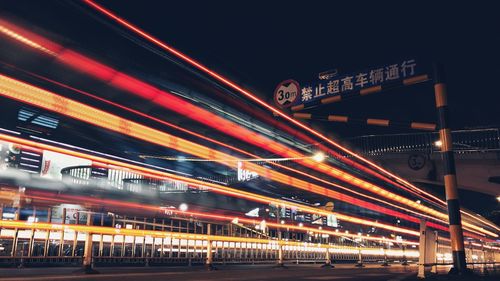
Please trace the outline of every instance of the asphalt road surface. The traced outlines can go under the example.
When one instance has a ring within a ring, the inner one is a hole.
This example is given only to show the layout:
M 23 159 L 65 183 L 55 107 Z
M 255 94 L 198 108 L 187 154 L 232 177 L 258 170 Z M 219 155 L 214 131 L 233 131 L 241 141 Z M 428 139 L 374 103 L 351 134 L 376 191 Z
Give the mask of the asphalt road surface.
M 368 265 L 363 268 L 355 268 L 353 264 L 347 265 L 338 265 L 334 268 L 320 268 L 320 265 L 291 265 L 286 268 L 275 268 L 270 265 L 245 265 L 219 266 L 217 270 L 208 271 L 201 267 L 167 267 L 133 268 L 129 267 L 95 268 L 101 273 L 93 275 L 74 273 L 77 268 L 33 268 L 11 269 L 0 269 L 0 280 L 4 281 L 57 280 L 115 280 L 119 281 L 134 280 L 148 281 L 165 280 L 180 280 L 184 281 L 199 280 L 229 281 L 234 280 L 354 280 L 387 281 L 399 281 L 416 276 L 416 265 L 407 266 L 393 265 L 389 267 L 383 267 L 379 265 Z M 447 270 L 443 267 L 442 272 Z

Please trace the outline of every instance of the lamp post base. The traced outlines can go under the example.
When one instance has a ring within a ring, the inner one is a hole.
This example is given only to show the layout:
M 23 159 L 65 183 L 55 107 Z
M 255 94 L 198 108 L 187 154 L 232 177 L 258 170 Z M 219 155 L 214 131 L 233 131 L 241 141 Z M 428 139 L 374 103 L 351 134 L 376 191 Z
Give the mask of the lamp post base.
M 331 262 L 327 262 L 323 264 L 322 263 L 321 268 L 335 268 L 335 267 Z

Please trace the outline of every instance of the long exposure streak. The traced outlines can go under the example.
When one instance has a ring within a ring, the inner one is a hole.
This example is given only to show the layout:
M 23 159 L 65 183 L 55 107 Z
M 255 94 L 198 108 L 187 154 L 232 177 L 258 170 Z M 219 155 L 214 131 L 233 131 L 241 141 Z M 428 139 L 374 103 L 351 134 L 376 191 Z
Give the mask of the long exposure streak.
M 296 151 L 278 143 L 272 141 L 263 136 L 235 124 L 217 115 L 199 108 L 183 100 L 178 97 L 158 89 L 152 86 L 97 62 L 80 54 L 67 49 L 54 48 L 59 51 L 56 57 L 62 62 L 102 80 L 107 81 L 112 85 L 116 87 L 130 92 L 151 100 L 156 103 L 229 134 L 240 139 L 251 143 L 283 156 L 296 158 L 304 156 Z M 439 212 L 396 194 L 385 190 L 375 185 L 355 177 L 347 173 L 322 163 L 318 163 L 310 159 L 299 160 L 303 165 L 317 170 L 366 190 L 377 194 L 386 198 L 443 219 L 448 217 L 444 214 Z M 288 184 L 316 193 L 321 194 L 333 192 L 326 189 L 300 181 L 302 186 L 299 186 L 288 180 Z M 18 35 L 7 29 L 8 32 L 0 30 L 11 37 L 17 39 Z M 259 173 L 258 170 L 262 170 L 262 167 L 255 166 L 251 169 Z M 283 181 L 287 176 L 281 174 L 281 180 Z M 30 43 L 29 46 L 35 45 L 39 43 Z M 6 26 L 7 24 L 0 21 L 2 25 Z M 204 158 L 214 158 L 205 155 Z M 19 41 L 25 43 L 25 39 Z M 50 47 L 56 43 L 51 43 Z M 44 49 L 41 50 L 47 53 Z
M 309 213 L 321 215 L 334 215 L 343 220 L 349 222 L 378 227 L 402 233 L 414 233 L 414 231 L 406 229 L 349 216 L 339 213 L 327 211 L 283 200 L 276 199 L 215 184 L 158 171 L 152 169 L 130 164 L 70 150 L 27 140 L 16 137 L 0 134 L 0 140 L 11 142 L 21 145 L 24 149 L 37 151 L 44 150 L 56 152 L 90 160 L 92 161 L 93 166 L 107 168 L 122 169 L 133 171 L 146 177 L 160 179 L 173 179 L 185 182 L 197 188 L 208 188 L 215 192 L 230 196 L 266 204 L 272 203 L 281 206 L 285 206 Z M 443 230 L 447 229 L 443 226 L 429 223 L 429 226 Z
M 171 148 L 203 158 L 210 159 L 215 157 L 230 159 L 234 157 L 165 133 L 113 115 L 91 107 L 54 94 L 27 84 L 1 75 L 2 94 L 8 97 L 62 114 L 89 123 L 131 136 L 137 138 Z M 273 180 L 330 197 L 375 210 L 382 210 L 392 215 L 416 222 L 416 218 L 405 215 L 392 210 L 383 209 L 375 204 L 370 203 L 309 183 L 251 163 L 244 163 L 246 169 L 250 169 Z M 496 234 L 464 221 L 464 225 L 471 228 L 489 235 L 496 237 Z M 421 206 L 424 210 L 446 221 L 446 215 L 426 207 Z M 221 163 L 231 167 L 232 163 Z
M 337 148 L 353 156 L 357 159 L 376 169 L 387 176 L 394 179 L 403 184 L 410 187 L 418 193 L 426 196 L 430 199 L 435 201 L 441 204 L 441 206 L 446 206 L 446 202 L 443 200 L 425 191 L 378 165 L 333 141 L 322 134 L 310 128 L 304 124 L 292 118 L 281 111 L 271 106 L 250 92 L 244 89 L 233 82 L 212 70 L 190 57 L 149 34 L 143 30 L 115 14 L 109 10 L 91 0 L 83 0 L 90 6 L 99 11 L 120 24 L 144 38 L 202 71 L 219 81 L 247 97 L 270 111 L 274 114 L 279 116 L 301 128 L 327 142 Z M 330 153 L 337 155 L 340 160 L 345 162 L 372 175 L 371 170 L 356 163 L 329 149 L 325 149 Z M 474 215 L 468 212 L 461 210 L 461 212 L 486 224 L 498 230 L 500 230 L 497 226 Z M 398 183 L 390 181 L 393 184 L 402 188 Z M 298 134 L 299 138 L 302 135 Z
M 53 80 L 31 72 L 16 68 L 30 75 L 57 85 L 103 102 L 117 107 L 140 116 L 154 121 L 192 135 L 236 151 L 249 156 L 256 160 L 259 156 L 237 148 L 233 146 L 226 144 L 205 136 L 170 123 L 165 121 L 138 111 L 110 101 L 100 97 Z M 406 211 L 418 216 L 422 216 L 428 219 L 436 220 L 442 223 L 446 223 L 444 221 L 415 211 L 389 202 L 376 197 L 371 196 L 339 185 L 334 183 L 293 168 L 273 162 L 266 162 L 278 167 L 301 175 L 331 186 L 336 187 L 365 198 L 379 202 L 386 205 Z

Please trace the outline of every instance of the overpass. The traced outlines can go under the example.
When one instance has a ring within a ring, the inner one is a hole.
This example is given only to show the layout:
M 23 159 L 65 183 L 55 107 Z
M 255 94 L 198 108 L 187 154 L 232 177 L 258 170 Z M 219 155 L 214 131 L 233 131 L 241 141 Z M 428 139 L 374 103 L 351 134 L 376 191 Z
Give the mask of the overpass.
M 357 137 L 349 140 L 360 153 L 377 160 L 380 164 L 401 175 L 414 183 L 422 183 L 443 186 L 443 175 L 439 136 L 437 133 L 413 133 L 409 134 L 375 135 Z M 498 196 L 500 184 L 500 136 L 498 128 L 486 128 L 482 129 L 469 129 L 452 131 L 453 141 L 453 147 L 455 154 L 458 181 L 460 188 Z

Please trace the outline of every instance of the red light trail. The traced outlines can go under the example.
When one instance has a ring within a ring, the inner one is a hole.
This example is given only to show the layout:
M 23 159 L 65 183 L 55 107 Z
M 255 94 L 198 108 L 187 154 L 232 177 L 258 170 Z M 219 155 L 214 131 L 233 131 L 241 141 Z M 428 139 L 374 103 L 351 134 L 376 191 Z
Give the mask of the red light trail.
M 60 113 L 85 122 L 102 127 L 137 138 L 163 146 L 170 147 L 203 158 L 210 158 L 217 157 L 229 159 L 233 159 L 234 157 L 159 131 L 122 118 L 95 108 L 74 101 L 27 84 L 1 75 L 2 94 L 8 97 L 30 104 Z M 306 182 L 254 164 L 244 163 L 244 164 L 260 174 L 276 181 L 320 194 L 331 198 L 335 198 L 356 205 L 386 213 L 407 220 L 416 222 L 416 218 L 391 210 L 384 208 L 372 203 L 367 202 Z M 421 205 L 422 209 L 442 219 L 446 219 L 446 215 Z M 490 235 L 495 236 L 496 234 L 468 223 L 464 221 L 464 225 L 469 226 Z
M 101 64 L 70 50 L 57 48 L 59 52 L 56 56 L 60 61 L 65 62 L 76 68 L 108 82 L 112 85 L 130 91 L 131 88 L 138 92 L 141 96 L 148 98 L 159 104 L 183 110 L 177 111 L 189 116 L 194 116 L 203 120 L 211 126 L 232 135 L 236 134 L 241 139 L 252 139 L 254 144 L 260 146 L 265 146 L 270 150 L 282 155 L 293 157 L 301 157 L 302 155 L 278 143 L 273 142 L 262 136 L 239 126 L 212 113 L 204 111 L 185 101 L 177 97 L 167 93 L 127 75 L 120 73 L 109 67 Z M 418 204 L 412 201 L 400 196 L 382 189 L 370 183 L 363 181 L 335 168 L 306 159 L 301 161 L 304 165 L 327 173 L 368 191 L 376 193 L 384 197 L 436 216 L 445 219 L 445 215 L 427 207 Z M 275 172 L 272 179 L 306 190 L 334 198 L 342 198 L 346 199 L 345 195 L 284 175 Z M 53 55 L 54 51 L 47 51 L 43 45 L 41 48 L 39 44 L 14 33 L 2 26 L 2 32 L 19 41 Z M 200 148 L 199 153 L 194 155 L 207 158 L 206 154 L 208 150 Z M 253 169 L 259 170 L 267 175 L 274 171 L 264 170 L 258 166 L 252 166 Z M 116 130 L 122 133 L 123 130 Z M 54 43 L 48 45 L 56 45 Z
M 61 47 L 52 42 L 47 46 L 56 46 L 49 54 L 56 57 L 60 61 L 77 70 L 89 74 L 118 88 L 140 96 L 171 110 L 237 138 L 285 157 L 296 158 L 305 157 L 301 153 L 238 125 L 215 114 L 200 108 L 178 97 L 116 70 L 78 53 Z M 437 215 L 436 211 L 418 204 L 397 194 L 387 191 L 377 186 L 353 176 L 345 172 L 325 164 L 316 162 L 310 159 L 297 160 L 305 166 L 319 171 L 368 191 L 379 195 L 388 199 L 425 212 L 429 214 Z M 34 36 L 28 31 L 23 31 L 17 27 L 13 30 L 17 32 L 22 31 L 22 35 L 10 31 L 11 25 L 0 20 L 0 22 L 8 30 L 3 32 L 22 43 L 33 41 L 24 37 L 39 39 L 39 36 Z M 328 193 L 330 191 L 314 186 L 303 186 L 304 189 L 320 194 Z M 41 46 L 43 52 L 48 52 L 37 42 L 28 45 Z
M 274 114 L 281 117 L 299 127 L 327 142 L 337 148 L 353 156 L 357 159 L 376 169 L 387 176 L 393 178 L 416 191 L 418 194 L 422 194 L 435 201 L 441 204 L 441 206 L 447 206 L 445 201 L 423 190 L 376 164 L 348 149 L 333 141 L 321 134 L 266 103 L 250 92 L 244 89 L 233 82 L 212 70 L 190 57 L 149 34 L 143 30 L 115 14 L 109 10 L 91 0 L 84 0 L 85 3 L 132 31 L 163 49 L 187 62 L 193 66 L 240 93 L 270 111 Z M 376 174 L 371 173 L 369 169 L 355 162 L 350 160 L 335 152 L 325 146 L 321 145 L 324 150 L 336 156 L 344 162 L 372 175 L 376 176 Z M 461 213 L 478 220 L 498 230 L 500 230 L 497 226 L 467 212 L 461 210 Z M 404 188 L 399 184 L 390 180 L 389 182 L 401 188 Z M 302 134 L 296 134 L 302 138 Z M 386 181 L 391 179 L 384 178 Z
M 70 86 L 45 77 L 28 71 L 17 68 L 14 66 L 8 65 L 35 77 L 62 87 L 76 92 L 122 109 L 162 124 L 203 139 L 236 151 L 254 158 L 258 158 L 259 156 L 245 151 L 202 135 L 154 117 L 105 99 L 90 93 L 80 90 Z M 333 183 L 329 181 L 319 178 L 299 170 L 294 169 L 274 162 L 267 162 L 270 164 L 281 168 L 310 178 L 331 186 L 336 187 L 355 194 L 381 203 L 396 208 L 401 209 L 412 214 L 425 217 L 429 219 L 436 219 L 432 217 L 421 213 L 418 213 L 410 209 L 385 201 L 381 199 L 364 194 Z M 439 220 L 440 222 L 444 223 L 443 221 Z

